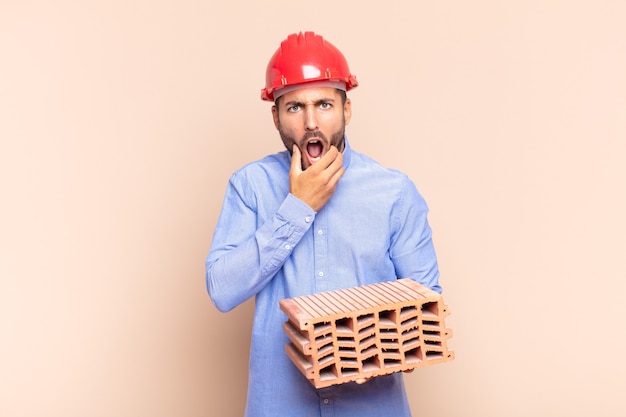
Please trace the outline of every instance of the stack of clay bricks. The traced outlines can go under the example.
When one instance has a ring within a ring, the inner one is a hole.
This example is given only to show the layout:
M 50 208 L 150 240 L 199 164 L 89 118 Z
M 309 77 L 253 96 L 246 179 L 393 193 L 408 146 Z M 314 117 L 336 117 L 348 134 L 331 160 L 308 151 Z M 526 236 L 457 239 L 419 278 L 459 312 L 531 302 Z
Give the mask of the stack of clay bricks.
M 454 360 L 454 352 L 447 350 L 447 341 L 453 333 L 445 327 L 444 318 L 449 314 L 441 295 L 410 279 L 405 278 L 393 281 L 281 300 L 280 309 L 289 317 L 282 327 L 291 341 L 286 346 L 286 352 L 294 364 L 316 388 L 320 388 L 416 368 L 422 366 Z

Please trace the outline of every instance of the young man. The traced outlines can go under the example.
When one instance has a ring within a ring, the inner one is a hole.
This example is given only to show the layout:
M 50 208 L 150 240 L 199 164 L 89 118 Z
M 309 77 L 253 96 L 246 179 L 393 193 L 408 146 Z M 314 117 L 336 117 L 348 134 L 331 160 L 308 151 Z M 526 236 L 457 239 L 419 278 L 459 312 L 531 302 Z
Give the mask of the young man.
M 291 362 L 284 350 L 288 340 L 281 327 L 286 318 L 279 308 L 279 300 L 288 298 L 408 277 L 437 291 L 441 291 L 438 281 L 439 273 L 427 218 L 427 205 L 410 179 L 400 172 L 384 168 L 371 159 L 352 150 L 344 133 L 351 116 L 351 103 L 345 93 L 358 85 L 341 52 L 319 35 L 308 32 L 289 35 L 268 63 L 263 99 L 274 102 L 272 109 L 273 121 L 287 150 L 246 165 L 232 175 L 206 263 L 208 292 L 219 311 L 228 311 L 253 296 L 256 300 L 252 337 L 246 416 L 360 416 L 411 416 L 401 374 L 397 373 L 368 380 L 316 389 Z

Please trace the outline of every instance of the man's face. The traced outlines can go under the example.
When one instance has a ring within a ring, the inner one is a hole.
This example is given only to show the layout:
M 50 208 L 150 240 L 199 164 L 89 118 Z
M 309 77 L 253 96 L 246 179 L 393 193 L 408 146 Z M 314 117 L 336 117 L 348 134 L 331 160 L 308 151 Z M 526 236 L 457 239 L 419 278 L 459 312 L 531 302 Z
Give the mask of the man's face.
M 302 168 L 306 169 L 319 160 L 329 149 L 331 145 L 335 145 L 339 150 L 343 152 L 345 126 L 349 123 L 351 116 L 351 104 L 349 98 L 342 104 L 342 97 L 338 90 L 330 87 L 313 87 L 294 90 L 280 97 L 278 105 L 271 107 L 275 125 L 287 150 L 291 153 L 294 143 L 298 146 L 302 155 Z

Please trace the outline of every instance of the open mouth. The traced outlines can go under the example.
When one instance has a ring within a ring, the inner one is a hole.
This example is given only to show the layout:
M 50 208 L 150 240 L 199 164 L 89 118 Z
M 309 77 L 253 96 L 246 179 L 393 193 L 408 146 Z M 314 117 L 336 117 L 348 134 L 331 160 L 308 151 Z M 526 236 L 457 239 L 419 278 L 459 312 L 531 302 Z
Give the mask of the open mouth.
M 306 150 L 308 157 L 310 163 L 312 164 L 320 159 L 322 155 L 323 151 L 323 143 L 318 140 L 310 140 L 306 145 Z

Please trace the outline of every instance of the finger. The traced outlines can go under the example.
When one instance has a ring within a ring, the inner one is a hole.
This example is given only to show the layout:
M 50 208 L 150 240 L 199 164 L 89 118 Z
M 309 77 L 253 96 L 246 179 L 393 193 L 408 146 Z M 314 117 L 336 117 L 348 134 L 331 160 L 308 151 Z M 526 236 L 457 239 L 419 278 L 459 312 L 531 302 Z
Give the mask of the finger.
M 335 155 L 333 160 L 329 166 L 330 167 L 331 166 L 336 169 L 342 168 L 343 164 L 343 154 L 333 147 L 335 150 Z
M 324 157 L 326 158 L 327 162 L 327 166 L 329 166 L 337 160 L 337 159 L 341 154 L 336 147 L 336 146 L 332 145 L 329 149 L 329 150 Z
M 338 154 L 337 148 L 333 144 L 329 149 L 320 159 L 320 160 L 313 164 L 312 167 L 316 171 L 320 172 L 330 167 L 337 158 Z
M 302 165 L 301 154 L 300 150 L 297 145 L 294 144 L 292 150 L 291 171 L 293 174 L 298 175 L 302 173 Z
M 338 170 L 342 166 L 343 156 L 337 149 L 335 146 L 332 146 L 322 158 L 317 162 L 313 166 L 320 172 L 327 170 L 333 172 Z
M 328 182 L 330 184 L 337 184 L 343 175 L 345 171 L 342 165 L 339 165 L 337 170 L 333 172 Z
M 338 177 L 336 176 L 342 177 L 344 169 L 343 166 L 343 154 L 337 151 L 335 158 L 325 169 L 325 171 L 330 174 L 331 178 Z

